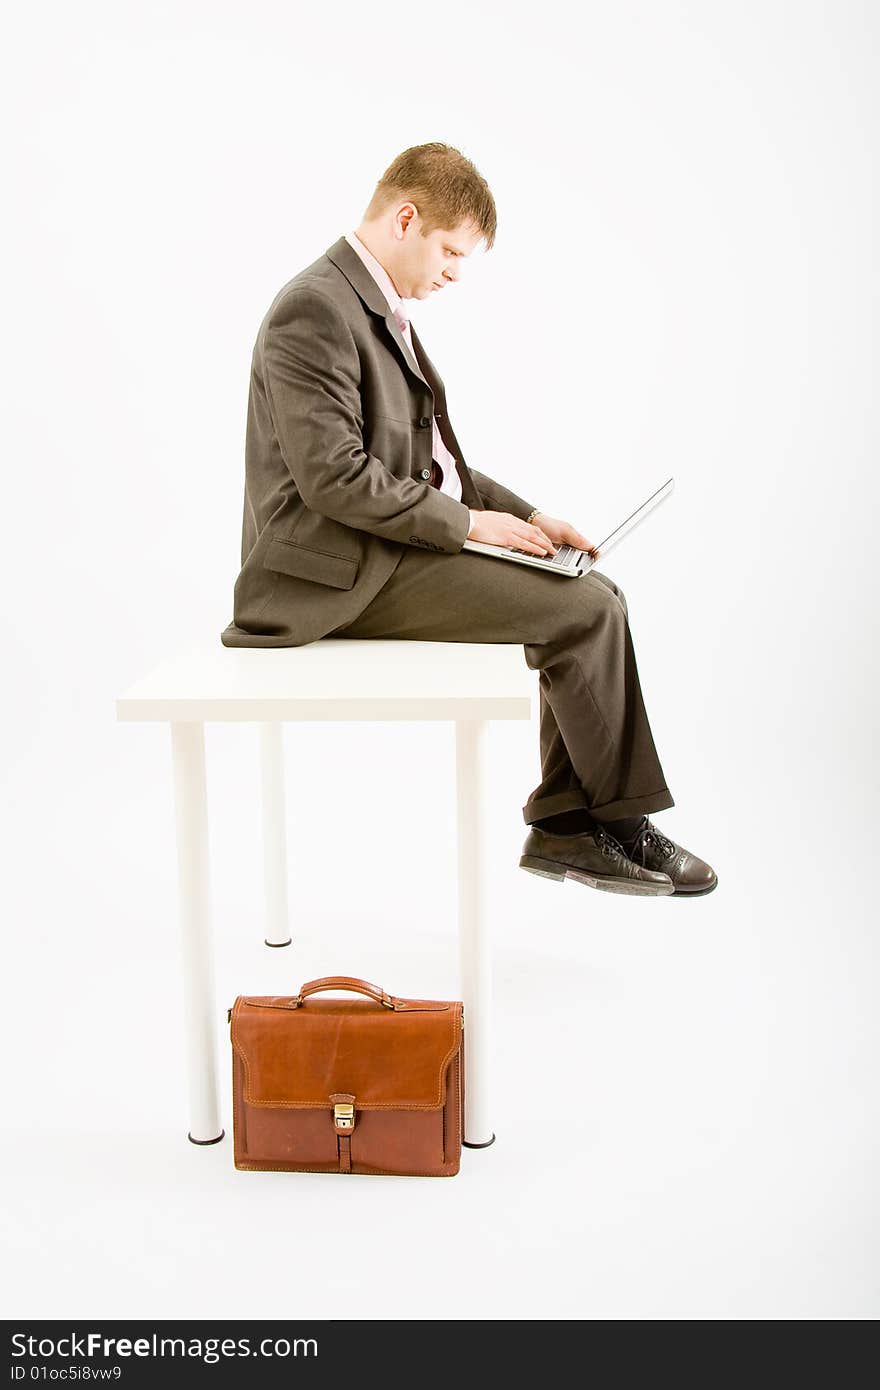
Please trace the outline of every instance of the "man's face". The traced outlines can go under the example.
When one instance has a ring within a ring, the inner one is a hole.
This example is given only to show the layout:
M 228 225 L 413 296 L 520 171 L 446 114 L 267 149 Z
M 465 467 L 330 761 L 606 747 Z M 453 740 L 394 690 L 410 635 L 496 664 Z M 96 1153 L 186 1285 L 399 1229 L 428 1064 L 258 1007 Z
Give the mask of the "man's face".
M 401 297 L 423 300 L 458 280 L 464 261 L 482 240 L 482 233 L 467 222 L 452 230 L 437 229 L 425 236 L 421 233 L 419 216 L 416 212 L 410 220 L 395 222 L 394 267 L 389 273 Z

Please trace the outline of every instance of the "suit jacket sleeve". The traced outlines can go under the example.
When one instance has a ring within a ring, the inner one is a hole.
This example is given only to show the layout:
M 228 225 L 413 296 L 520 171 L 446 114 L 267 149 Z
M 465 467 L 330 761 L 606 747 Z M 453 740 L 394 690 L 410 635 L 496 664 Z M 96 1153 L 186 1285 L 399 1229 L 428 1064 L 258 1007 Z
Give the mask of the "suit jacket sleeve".
M 380 459 L 364 451 L 359 357 L 353 335 L 343 315 L 328 297 L 305 285 L 286 295 L 267 320 L 263 343 L 263 365 L 268 402 L 281 453 L 306 506 L 341 523 L 397 542 L 421 545 L 453 554 L 461 550 L 471 522 L 468 506 L 422 481 L 397 477 Z
M 537 504 L 531 504 L 488 476 L 470 468 L 470 473 L 476 485 L 485 509 L 510 513 L 522 520 L 526 520 L 531 512 L 536 509 Z

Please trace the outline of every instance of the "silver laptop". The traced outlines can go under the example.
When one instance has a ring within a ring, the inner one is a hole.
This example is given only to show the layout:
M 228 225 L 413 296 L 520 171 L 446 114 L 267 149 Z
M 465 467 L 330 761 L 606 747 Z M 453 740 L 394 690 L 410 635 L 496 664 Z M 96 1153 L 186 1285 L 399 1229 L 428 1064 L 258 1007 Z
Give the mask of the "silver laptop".
M 591 552 L 580 550 L 568 545 L 561 545 L 554 556 L 542 556 L 524 551 L 516 547 L 500 546 L 465 539 L 463 548 L 513 562 L 535 566 L 569 577 L 579 577 L 589 572 L 595 564 L 648 516 L 673 491 L 674 479 L 670 478 Z

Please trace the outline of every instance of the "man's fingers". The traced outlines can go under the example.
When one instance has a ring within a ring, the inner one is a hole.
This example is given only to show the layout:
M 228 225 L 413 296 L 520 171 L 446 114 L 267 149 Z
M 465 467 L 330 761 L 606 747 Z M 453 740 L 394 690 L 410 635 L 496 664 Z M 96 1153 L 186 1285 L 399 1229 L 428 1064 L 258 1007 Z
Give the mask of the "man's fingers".
M 556 549 L 554 544 L 550 538 L 540 527 L 534 526 L 532 528 L 533 534 L 532 538 L 537 544 L 547 546 L 551 551 Z

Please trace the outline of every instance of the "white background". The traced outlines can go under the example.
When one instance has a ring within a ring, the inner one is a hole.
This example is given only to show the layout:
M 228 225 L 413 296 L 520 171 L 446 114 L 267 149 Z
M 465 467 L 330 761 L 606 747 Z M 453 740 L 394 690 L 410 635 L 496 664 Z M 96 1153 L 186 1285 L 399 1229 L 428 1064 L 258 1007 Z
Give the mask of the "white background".
M 869 1318 L 877 1315 L 875 927 L 877 363 L 877 7 L 862 3 L 352 4 L 176 3 L 19 6 L 0 72 L 5 136 L 2 839 L 6 960 L 3 1130 L 6 1317 Z M 396 993 L 456 997 L 453 742 L 449 725 L 287 726 L 294 948 L 270 952 L 262 944 L 256 730 L 227 724 L 207 728 L 225 1143 L 202 1151 L 187 1143 L 168 728 L 115 723 L 114 698 L 159 660 L 194 641 L 220 642 L 238 571 L 248 370 L 258 323 L 281 285 L 358 223 L 381 172 L 406 146 L 437 138 L 462 148 L 490 182 L 499 211 L 496 248 L 470 257 L 458 287 L 409 309 L 444 382 L 466 460 L 597 538 L 672 472 L 677 493 L 605 566 L 626 591 L 648 713 L 676 805 L 657 824 L 716 866 L 719 890 L 694 902 L 618 898 L 520 873 L 523 801 L 539 780 L 537 716 L 492 730 L 493 809 L 489 882 L 495 950 L 497 1142 L 448 1182 L 237 1173 L 232 1163 L 227 1007 L 238 993 L 290 992 L 318 973 L 360 973 Z

